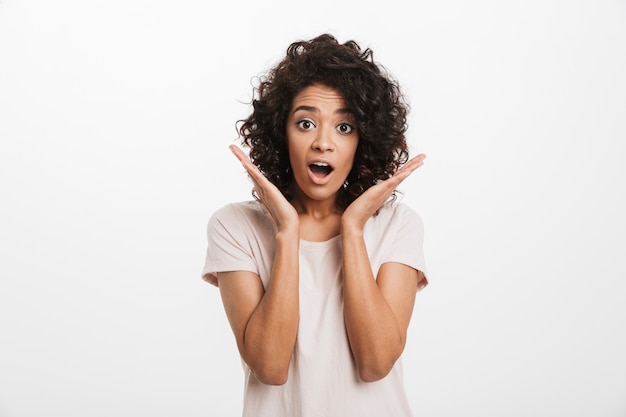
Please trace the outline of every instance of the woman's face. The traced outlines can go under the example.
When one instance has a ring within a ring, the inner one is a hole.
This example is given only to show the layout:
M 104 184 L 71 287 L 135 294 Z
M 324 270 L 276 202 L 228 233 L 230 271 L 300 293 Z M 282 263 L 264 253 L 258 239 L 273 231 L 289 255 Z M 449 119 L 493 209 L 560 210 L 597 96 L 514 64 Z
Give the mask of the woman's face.
M 296 185 L 305 197 L 317 201 L 331 200 L 334 202 L 338 191 L 342 186 L 351 170 L 359 138 L 354 117 L 348 110 L 343 97 L 337 90 L 318 84 L 305 88 L 294 97 L 288 116 L 286 129 L 289 157 Z

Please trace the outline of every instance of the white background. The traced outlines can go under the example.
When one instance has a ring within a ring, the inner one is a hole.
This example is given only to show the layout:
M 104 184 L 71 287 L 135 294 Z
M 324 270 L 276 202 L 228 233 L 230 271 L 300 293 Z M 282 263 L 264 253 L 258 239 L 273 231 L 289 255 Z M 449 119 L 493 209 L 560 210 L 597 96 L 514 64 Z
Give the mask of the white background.
M 250 185 L 227 147 L 236 140 L 235 121 L 248 115 L 252 78 L 276 63 L 290 42 L 330 31 L 342 41 L 354 39 L 374 50 L 375 56 L 401 83 L 411 104 L 410 133 L 411 153 L 426 152 L 426 164 L 403 184 L 404 200 L 421 213 L 426 226 L 425 246 L 431 285 L 419 294 L 405 354 L 406 382 L 416 416 L 537 417 L 626 417 L 626 144 L 626 2 L 617 0 L 447 1 L 398 1 L 232 2 L 119 0 L 1 0 L 0 17 L 0 417 L 239 416 L 243 374 L 217 290 L 199 279 L 205 251 L 205 225 L 211 213 L 224 204 L 249 198 Z

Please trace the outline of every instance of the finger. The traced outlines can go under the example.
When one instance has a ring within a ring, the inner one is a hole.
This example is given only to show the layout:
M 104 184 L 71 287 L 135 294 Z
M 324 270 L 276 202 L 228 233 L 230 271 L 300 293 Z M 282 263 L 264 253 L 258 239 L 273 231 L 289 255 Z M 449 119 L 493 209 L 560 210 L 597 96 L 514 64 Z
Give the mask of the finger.
M 420 154 L 414 157 L 405 164 L 403 168 L 406 169 L 410 170 L 412 172 L 416 169 L 422 166 L 426 157 L 426 155 L 424 154 Z
M 423 165 L 423 160 L 427 157 L 423 154 L 421 154 L 416 156 L 410 160 L 404 165 L 391 177 L 386 181 L 387 185 L 391 188 L 394 189 L 407 178 L 416 170 Z
M 242 164 L 246 170 L 250 170 L 248 169 L 251 168 L 258 170 L 258 169 L 252 162 L 248 156 L 238 147 L 234 145 L 230 145 L 229 148 L 231 151 L 237 158 Z
M 253 190 L 256 194 L 260 196 L 264 194 L 263 191 L 263 189 L 255 179 L 251 177 L 249 177 L 251 180 L 253 186 Z
M 234 145 L 230 145 L 229 148 L 231 151 L 237 158 L 241 163 L 245 170 L 248 172 L 249 176 L 257 181 L 262 180 L 261 178 L 265 178 L 256 165 L 254 165 L 246 154 L 238 147 Z
M 410 174 L 423 165 L 426 155 L 422 154 L 416 156 L 410 160 L 394 174 L 394 176 L 398 175 L 403 180 L 410 175 Z
M 245 160 L 249 159 L 247 156 L 240 148 L 235 145 L 229 145 L 229 148 L 234 155 L 242 162 Z

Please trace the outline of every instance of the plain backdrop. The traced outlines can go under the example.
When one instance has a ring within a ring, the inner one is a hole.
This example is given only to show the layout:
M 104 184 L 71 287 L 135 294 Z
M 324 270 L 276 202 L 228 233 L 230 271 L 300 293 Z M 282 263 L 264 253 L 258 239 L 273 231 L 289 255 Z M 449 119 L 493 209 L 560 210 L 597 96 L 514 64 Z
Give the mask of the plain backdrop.
M 250 183 L 227 147 L 238 140 L 234 122 L 248 115 L 254 78 L 275 64 L 292 41 L 330 32 L 342 42 L 351 39 L 374 50 L 374 56 L 401 84 L 411 105 L 409 136 L 412 154 L 427 153 L 426 164 L 402 184 L 403 200 L 421 213 L 426 227 L 425 250 L 431 284 L 418 295 L 404 358 L 406 384 L 416 417 L 626 417 L 626 4 L 623 0 L 437 1 L 327 1 L 308 2 L 95 0 L 1 0 L 0 11 L 0 417 L 163 417 L 238 416 L 241 411 L 243 372 L 217 289 L 200 280 L 206 246 L 205 225 L 212 212 L 226 203 L 250 199 Z

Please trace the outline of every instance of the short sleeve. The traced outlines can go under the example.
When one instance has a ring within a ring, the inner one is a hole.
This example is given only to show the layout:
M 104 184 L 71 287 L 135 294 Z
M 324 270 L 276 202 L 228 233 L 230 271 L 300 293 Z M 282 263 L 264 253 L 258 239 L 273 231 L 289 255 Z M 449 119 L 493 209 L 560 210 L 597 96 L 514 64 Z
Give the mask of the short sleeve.
M 416 211 L 405 205 L 400 205 L 394 214 L 393 219 L 395 235 L 391 241 L 391 246 L 384 257 L 383 262 L 395 262 L 404 264 L 422 272 L 424 277 L 419 284 L 418 291 L 424 288 L 428 283 L 427 273 L 423 247 L 424 237 L 424 225 L 421 217 Z
M 202 273 L 202 279 L 216 286 L 218 285 L 217 272 L 242 270 L 257 272 L 257 266 L 250 247 L 246 229 L 247 224 L 242 214 L 235 205 L 228 205 L 214 213 L 209 220 L 207 228 L 207 239 L 208 243 L 205 264 Z

